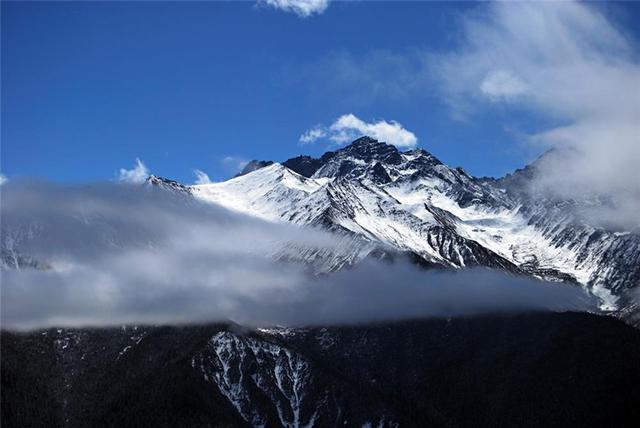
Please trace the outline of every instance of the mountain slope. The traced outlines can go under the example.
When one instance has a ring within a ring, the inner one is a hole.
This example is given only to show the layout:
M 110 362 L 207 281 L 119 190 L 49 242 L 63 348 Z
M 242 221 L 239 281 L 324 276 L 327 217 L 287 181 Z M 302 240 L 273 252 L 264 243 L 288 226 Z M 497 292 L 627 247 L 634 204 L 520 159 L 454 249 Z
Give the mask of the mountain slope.
M 336 231 L 361 237 L 375 244 L 414 254 L 423 264 L 457 268 L 480 265 L 499 268 L 548 280 L 580 283 L 600 298 L 602 310 L 616 310 L 634 304 L 630 291 L 640 284 L 640 234 L 630 231 L 613 231 L 591 224 L 578 214 L 587 201 L 559 201 L 532 194 L 526 190 L 536 175 L 536 164 L 500 180 L 474 178 L 460 168 L 450 168 L 422 149 L 401 152 L 393 146 L 363 136 L 346 147 L 316 159 L 306 156 L 297 157 L 280 164 L 272 164 L 226 182 L 192 186 L 195 197 L 273 221 L 291 222 L 300 225 L 318 225 Z
M 560 427 L 633 426 L 640 416 L 638 405 L 640 376 L 640 332 L 612 318 L 573 313 L 536 313 L 443 320 L 422 320 L 362 326 L 292 329 L 249 329 L 231 324 L 179 327 L 128 327 L 104 329 L 54 329 L 26 334 L 2 333 L 2 427 L 28 426 L 115 427 L 312 426 L 433 426 L 437 427 L 490 426 L 556 426 Z

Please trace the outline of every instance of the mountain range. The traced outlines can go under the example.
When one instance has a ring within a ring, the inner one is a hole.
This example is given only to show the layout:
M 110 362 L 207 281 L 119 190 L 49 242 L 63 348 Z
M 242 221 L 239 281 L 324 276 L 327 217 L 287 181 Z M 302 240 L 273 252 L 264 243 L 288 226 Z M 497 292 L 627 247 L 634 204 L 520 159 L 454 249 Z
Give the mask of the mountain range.
M 559 199 L 536 189 L 537 180 L 545 170 L 541 167 L 548 158 L 557 155 L 551 150 L 530 165 L 498 179 L 474 177 L 461 168 L 451 168 L 423 149 L 400 151 L 396 147 L 365 136 L 338 150 L 325 153 L 321 157 L 299 156 L 280 163 L 269 161 L 251 161 L 235 178 L 222 182 L 187 186 L 155 176 L 148 178 L 150 183 L 188 193 L 199 199 L 271 221 L 323 228 L 352 238 L 353 254 L 347 252 L 319 269 L 331 271 L 356 262 L 369 253 L 382 257 L 398 252 L 408 254 L 416 263 L 429 268 L 460 268 L 482 266 L 547 280 L 579 284 L 598 298 L 600 310 L 615 313 L 635 323 L 638 311 L 635 294 L 640 283 L 640 233 L 636 230 L 621 230 L 604 226 L 583 213 L 608 205 L 606 197 L 577 197 L 573 199 Z
M 501 178 L 474 177 L 461 168 L 451 168 L 423 149 L 400 151 L 394 146 L 363 136 L 349 145 L 316 158 L 302 155 L 282 162 L 252 161 L 236 176 L 224 182 L 190 185 L 152 175 L 144 183 L 169 203 L 157 209 L 211 203 L 270 222 L 330 231 L 338 244 L 327 249 L 296 246 L 280 248 L 268 257 L 305 264 L 317 277 L 357 266 L 365 260 L 407 258 L 423 269 L 452 270 L 482 267 L 542 281 L 562 282 L 583 288 L 597 298 L 600 314 L 567 312 L 486 313 L 463 317 L 418 319 L 295 327 L 239 325 L 231 321 L 211 324 L 62 328 L 0 332 L 2 427 L 245 427 L 364 427 L 627 426 L 637 426 L 640 372 L 640 311 L 637 295 L 640 278 L 640 233 L 606 226 L 584 213 L 611 204 L 607 197 L 579 196 L 569 200 L 553 196 L 536 187 L 547 159 L 558 154 L 549 152 L 527 167 Z M 93 246 L 108 247 L 113 255 L 129 245 L 139 249 L 159 246 L 138 230 L 147 218 L 123 228 L 118 215 L 122 207 L 135 211 L 140 192 L 136 186 L 108 216 L 99 209 L 89 216 L 83 209 L 87 199 L 72 194 L 71 227 L 45 205 L 46 220 L 34 225 L 24 218 L 25 228 L 12 231 L 7 226 L 22 224 L 23 219 L 3 220 L 2 269 L 47 271 L 48 261 L 29 254 L 30 241 L 43 239 L 46 247 L 57 245 L 56 238 L 69 235 L 90 260 Z

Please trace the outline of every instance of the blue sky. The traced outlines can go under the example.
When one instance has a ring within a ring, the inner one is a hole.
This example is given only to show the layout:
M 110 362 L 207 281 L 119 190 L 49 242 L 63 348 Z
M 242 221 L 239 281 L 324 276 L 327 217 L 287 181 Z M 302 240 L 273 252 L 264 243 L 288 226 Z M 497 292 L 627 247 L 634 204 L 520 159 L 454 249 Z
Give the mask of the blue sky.
M 454 2 L 332 2 L 323 12 L 307 17 L 252 2 L 156 3 L 142 2 L 2 3 L 2 125 L 1 170 L 8 178 L 35 177 L 67 182 L 115 179 L 120 168 L 131 168 L 139 157 L 153 173 L 188 183 L 194 182 L 193 169 L 203 170 L 214 180 L 229 178 L 244 159 L 284 160 L 299 154 L 318 155 L 337 145 L 328 136 L 301 146 L 299 137 L 310 129 L 323 129 L 330 135 L 330 125 L 343 115 L 352 114 L 364 122 L 396 121 L 417 137 L 417 144 L 453 166 L 462 166 L 475 175 L 500 175 L 520 167 L 547 148 L 544 144 L 531 144 L 531 136 L 576 120 L 575 106 L 550 114 L 538 99 L 521 103 L 512 101 L 535 86 L 518 67 L 521 61 L 482 76 L 480 88 L 486 100 L 458 85 L 471 73 L 460 60 L 473 48 L 473 17 L 484 12 L 486 5 Z M 640 17 L 635 4 L 586 5 L 594 15 L 601 16 L 625 39 L 622 43 L 600 22 L 575 23 L 573 18 L 562 21 L 580 28 L 570 34 L 595 27 L 611 42 L 596 49 L 619 52 L 632 67 L 637 67 L 638 35 L 632 23 Z

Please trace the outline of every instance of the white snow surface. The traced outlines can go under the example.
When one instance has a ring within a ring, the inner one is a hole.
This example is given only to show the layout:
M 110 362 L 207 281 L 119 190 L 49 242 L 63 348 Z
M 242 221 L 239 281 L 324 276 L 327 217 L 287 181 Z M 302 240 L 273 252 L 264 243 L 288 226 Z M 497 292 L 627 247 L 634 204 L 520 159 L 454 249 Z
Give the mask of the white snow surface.
M 429 156 L 426 152 L 412 151 L 402 154 L 404 163 L 398 166 L 385 166 L 393 182 L 378 185 L 365 178 L 347 180 L 323 177 L 327 171 L 320 170 L 311 178 L 307 178 L 277 163 L 223 182 L 190 186 L 194 196 L 204 201 L 220 204 L 230 209 L 274 222 L 288 222 L 302 226 L 316 224 L 324 217 L 330 218 L 333 224 L 373 242 L 404 251 L 412 251 L 427 260 L 453 267 L 465 267 L 465 261 L 457 247 L 445 257 L 433 238 L 434 226 L 442 226 L 433 213 L 434 209 L 442 210 L 453 223 L 457 235 L 479 244 L 518 266 L 535 262 L 538 268 L 552 269 L 572 276 L 601 299 L 601 309 L 616 309 L 616 297 L 597 280 L 596 263 L 597 254 L 581 259 L 577 256 L 579 246 L 569 247 L 556 244 L 541 231 L 530 225 L 516 207 L 501 206 L 497 208 L 479 203 L 461 207 L 451 195 L 451 181 L 469 179 L 465 172 L 454 171 L 442 164 L 434 165 L 434 176 L 412 179 L 408 176 L 413 173 L 410 164 L 421 156 Z

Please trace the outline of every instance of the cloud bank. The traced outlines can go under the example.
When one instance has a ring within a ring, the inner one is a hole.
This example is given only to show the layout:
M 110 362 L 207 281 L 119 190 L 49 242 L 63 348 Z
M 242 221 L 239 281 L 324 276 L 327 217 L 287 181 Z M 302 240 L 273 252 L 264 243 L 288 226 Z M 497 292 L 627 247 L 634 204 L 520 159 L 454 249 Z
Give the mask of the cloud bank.
M 304 325 L 375 321 L 418 317 L 463 315 L 497 311 L 585 309 L 592 306 L 583 290 L 577 287 L 545 283 L 484 270 L 451 273 L 422 271 L 407 263 L 387 263 L 371 260 L 333 274 L 314 275 L 293 256 L 305 253 L 335 254 L 345 250 L 345 242 L 325 232 L 266 222 L 234 213 L 213 205 L 204 205 L 186 196 L 144 186 L 108 185 L 66 187 L 44 184 L 8 184 L 2 193 L 2 279 L 1 320 L 4 328 L 24 329 L 53 326 L 94 326 L 132 324 L 190 323 L 229 319 L 249 325 Z M 278 257 L 284 249 L 294 249 L 287 258 Z
M 150 173 L 149 169 L 146 166 L 139 158 L 136 158 L 136 164 L 133 168 L 129 170 L 122 168 L 119 171 L 118 179 L 122 182 L 131 183 L 142 183 L 149 177 Z
M 640 160 L 640 70 L 637 45 L 615 26 L 598 5 L 573 2 L 519 2 L 485 4 L 464 18 L 463 25 L 464 40 L 455 51 L 433 58 L 432 69 L 453 112 L 462 115 L 472 115 L 475 108 L 485 108 L 484 102 L 501 103 L 547 117 L 563 125 L 540 130 L 529 137 L 531 144 L 562 149 L 539 165 L 542 170 L 535 185 L 538 191 L 566 199 L 583 198 L 604 195 L 609 197 L 613 210 L 599 212 L 613 221 L 631 227 L 640 225 L 637 214 L 640 209 L 640 176 L 637 171 Z M 630 223 L 624 219 L 636 219 Z
M 281 10 L 285 12 L 295 13 L 297 15 L 302 18 L 307 18 L 315 14 L 322 14 L 329 7 L 329 0 L 259 0 L 257 4 L 264 4 L 275 9 Z
M 414 133 L 406 129 L 398 122 L 381 120 L 377 122 L 366 122 L 351 114 L 346 114 L 341 116 L 337 119 L 328 127 L 320 125 L 308 130 L 299 137 L 299 144 L 309 144 L 321 139 L 327 139 L 338 144 L 343 144 L 352 141 L 361 136 L 366 135 L 401 148 L 411 148 L 416 146 L 418 140 Z

